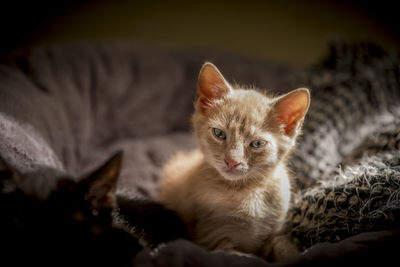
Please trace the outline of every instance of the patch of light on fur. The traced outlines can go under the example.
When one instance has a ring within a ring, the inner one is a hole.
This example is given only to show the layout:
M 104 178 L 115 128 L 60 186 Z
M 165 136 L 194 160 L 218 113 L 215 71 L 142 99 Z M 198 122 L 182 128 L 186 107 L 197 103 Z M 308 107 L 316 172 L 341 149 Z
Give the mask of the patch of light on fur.
M 242 162 L 243 160 L 243 147 L 240 145 L 236 144 L 229 152 L 231 159 L 232 159 L 238 162 Z
M 265 192 L 262 192 L 264 191 L 259 189 L 249 194 L 249 196 L 245 199 L 243 201 L 241 206 L 241 210 L 245 213 L 252 217 L 262 217 L 265 215 L 265 211 L 266 207 L 264 201 L 264 196 Z

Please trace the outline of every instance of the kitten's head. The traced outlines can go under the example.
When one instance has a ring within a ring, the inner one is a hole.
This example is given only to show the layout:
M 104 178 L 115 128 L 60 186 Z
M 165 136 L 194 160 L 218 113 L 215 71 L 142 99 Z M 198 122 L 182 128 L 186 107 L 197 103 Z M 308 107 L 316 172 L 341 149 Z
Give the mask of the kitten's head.
M 31 229 L 35 227 L 46 228 L 42 226 L 49 223 L 53 227 L 48 229 L 59 229 L 66 225 L 89 225 L 92 223 L 100 224 L 107 227 L 111 222 L 111 210 L 115 204 L 115 186 L 118 177 L 122 159 L 122 154 L 120 151 L 93 172 L 77 180 L 67 174 L 44 168 L 32 173 L 26 173 L 22 175 L 17 172 L 3 163 L 3 167 L 0 171 L 0 205 L 6 205 L 9 209 L 7 215 L 11 217 L 10 221 L 19 221 L 21 226 Z
M 198 80 L 198 88 L 195 106 L 196 110 L 193 117 L 194 130 L 198 143 L 208 162 L 227 180 L 236 181 L 251 178 L 264 177 L 275 168 L 280 161 L 284 159 L 294 145 L 310 103 L 310 95 L 308 89 L 301 88 L 279 97 L 269 97 L 259 91 L 232 87 L 213 64 L 205 63 L 200 72 Z

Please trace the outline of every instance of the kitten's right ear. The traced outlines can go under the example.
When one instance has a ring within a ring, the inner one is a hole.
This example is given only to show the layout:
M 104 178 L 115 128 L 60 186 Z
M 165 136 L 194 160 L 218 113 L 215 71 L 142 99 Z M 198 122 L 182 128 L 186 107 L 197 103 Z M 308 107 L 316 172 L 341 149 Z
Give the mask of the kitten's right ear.
M 196 104 L 202 113 L 205 113 L 210 107 L 215 100 L 223 98 L 227 94 L 232 90 L 231 86 L 229 84 L 225 79 L 216 66 L 211 63 L 207 62 L 202 66 L 199 74 L 197 86 L 198 88 L 196 100 Z

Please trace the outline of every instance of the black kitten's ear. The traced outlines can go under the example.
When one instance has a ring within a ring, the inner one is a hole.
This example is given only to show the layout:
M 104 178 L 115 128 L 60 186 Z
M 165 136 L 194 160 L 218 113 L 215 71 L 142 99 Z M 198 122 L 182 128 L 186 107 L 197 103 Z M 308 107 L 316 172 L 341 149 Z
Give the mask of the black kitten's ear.
M 99 209 L 111 206 L 115 201 L 115 189 L 117 180 L 120 172 L 122 162 L 123 152 L 119 151 L 97 169 L 93 172 L 84 178 L 81 182 L 88 186 L 88 191 L 86 195 L 86 199 L 90 201 L 94 209 Z

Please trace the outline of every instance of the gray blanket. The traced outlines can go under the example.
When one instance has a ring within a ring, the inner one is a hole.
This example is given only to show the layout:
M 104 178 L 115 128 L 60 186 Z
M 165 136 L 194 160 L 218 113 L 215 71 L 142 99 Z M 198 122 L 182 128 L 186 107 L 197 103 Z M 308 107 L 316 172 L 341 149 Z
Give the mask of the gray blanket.
M 337 241 L 365 231 L 398 228 L 400 216 L 400 165 L 399 161 L 400 127 L 400 61 L 397 55 L 388 54 L 377 47 L 369 45 L 358 46 L 338 44 L 332 45 L 330 56 L 325 60 L 305 70 L 282 64 L 216 51 L 183 49 L 174 47 L 151 47 L 131 43 L 77 43 L 48 46 L 20 52 L 4 59 L 0 65 L 0 157 L 22 173 L 51 168 L 58 171 L 81 175 L 118 149 L 124 149 L 125 156 L 117 193 L 126 198 L 153 198 L 157 193 L 157 183 L 162 165 L 175 151 L 192 149 L 194 145 L 190 132 L 190 118 L 198 71 L 205 60 L 212 61 L 221 69 L 229 81 L 253 85 L 274 92 L 283 92 L 299 87 L 309 87 L 312 91 L 312 103 L 304 127 L 304 132 L 292 159 L 292 165 L 296 178 L 296 204 L 289 215 L 288 228 L 304 249 L 322 241 Z
M 205 60 L 211 60 L 220 66 L 231 80 L 235 79 L 244 83 L 252 83 L 277 90 L 284 90 L 296 71 L 292 67 L 224 53 L 203 50 L 191 51 L 179 48 L 147 47 L 130 43 L 116 42 L 112 43 L 86 43 L 57 45 L 37 48 L 17 54 L 0 65 L 0 155 L 12 166 L 23 172 L 45 167 L 49 167 L 65 171 L 74 175 L 83 173 L 118 149 L 123 149 L 125 153 L 124 164 L 118 188 L 119 194 L 134 196 L 155 196 L 155 186 L 161 166 L 167 157 L 179 149 L 188 149 L 194 146 L 189 131 L 196 81 L 199 69 Z
M 294 155 L 292 162 L 297 178 L 297 184 L 301 189 L 296 198 L 296 203 L 289 217 L 289 228 L 305 249 L 318 242 L 337 241 L 362 232 L 396 228 L 400 226 L 400 74 L 400 58 L 398 54 L 390 54 L 373 45 L 352 45 L 339 43 L 332 46 L 330 56 L 306 73 L 307 84 L 313 89 L 312 102 L 307 119 L 304 125 L 304 134 Z

